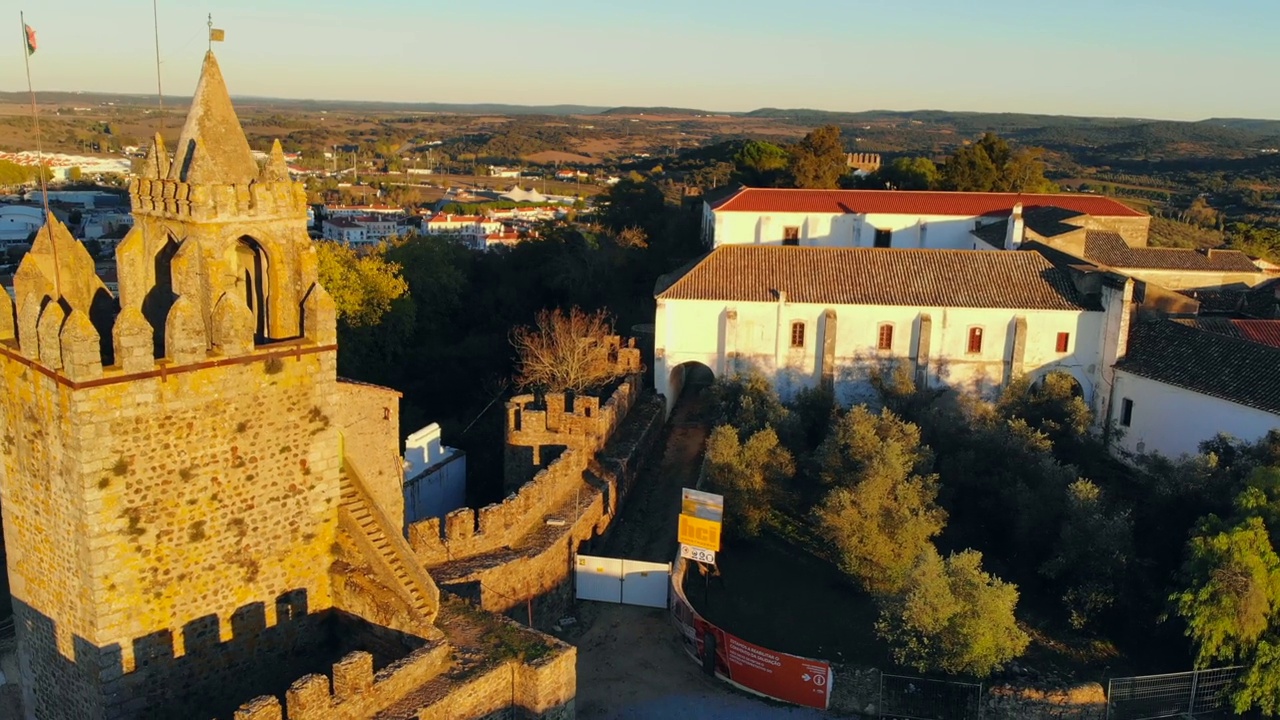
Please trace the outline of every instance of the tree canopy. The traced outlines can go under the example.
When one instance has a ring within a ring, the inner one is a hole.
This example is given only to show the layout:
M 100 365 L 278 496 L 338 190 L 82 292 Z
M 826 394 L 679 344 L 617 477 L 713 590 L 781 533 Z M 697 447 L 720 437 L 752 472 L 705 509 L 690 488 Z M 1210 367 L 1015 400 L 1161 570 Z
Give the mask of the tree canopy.
M 339 321 L 353 327 L 376 325 L 390 309 L 393 301 L 404 296 L 408 286 L 401 273 L 401 266 L 386 259 L 386 246 L 380 246 L 367 253 L 358 253 L 347 244 L 325 241 L 315 243 L 318 257 L 318 270 L 321 284 L 335 302 Z
M 1002 138 L 992 133 L 986 133 L 977 142 L 962 146 L 949 156 L 942 169 L 940 183 L 942 189 L 958 191 L 987 192 L 1051 192 L 1056 187 L 1044 177 L 1043 148 L 1020 147 L 1015 150 Z
M 848 172 L 848 159 L 843 145 L 840 128 L 831 124 L 813 130 L 791 149 L 790 171 L 796 188 L 833 189 L 838 187 L 840 178 Z
M 566 313 L 557 309 L 538 312 L 534 325 L 518 327 L 512 332 L 511 341 L 518 355 L 517 385 L 524 388 L 534 388 L 549 392 L 580 392 L 599 387 L 622 374 L 616 362 L 611 361 L 606 341 L 613 333 L 611 319 L 603 310 L 588 314 L 575 306 Z

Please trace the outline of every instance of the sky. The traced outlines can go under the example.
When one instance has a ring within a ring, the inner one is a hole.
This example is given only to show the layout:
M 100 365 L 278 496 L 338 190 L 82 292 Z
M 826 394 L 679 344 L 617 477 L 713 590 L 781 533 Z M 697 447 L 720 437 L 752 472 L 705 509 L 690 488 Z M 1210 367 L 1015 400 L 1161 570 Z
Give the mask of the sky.
M 1217 117 L 1280 118 L 1280 0 L 574 0 L 491 0 L 449 3 L 420 0 L 208 0 L 157 0 L 162 81 L 165 94 L 191 95 L 207 43 L 207 12 L 227 36 L 214 48 L 233 96 L 422 102 L 670 106 L 729 112 L 771 107 L 850 111 L 934 109 L 1182 119 Z M 151 0 L 16 0 L 27 4 L 25 21 L 37 30 L 40 49 L 29 60 L 36 90 L 154 93 L 156 88 L 154 25 Z M 27 90 L 16 8 L 9 52 L 0 51 L 0 90 Z

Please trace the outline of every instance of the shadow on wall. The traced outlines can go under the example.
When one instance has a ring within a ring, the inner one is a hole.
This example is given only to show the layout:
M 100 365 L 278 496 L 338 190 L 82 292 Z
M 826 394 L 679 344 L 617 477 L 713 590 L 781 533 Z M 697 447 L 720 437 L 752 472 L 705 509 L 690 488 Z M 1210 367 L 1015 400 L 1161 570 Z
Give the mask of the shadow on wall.
M 267 627 L 266 603 L 252 603 L 237 609 L 224 629 L 217 616 L 206 616 L 187 623 L 180 633 L 181 656 L 177 654 L 175 638 L 167 629 L 132 640 L 134 668 L 126 672 L 120 644 L 98 647 L 79 637 L 72 638 L 73 658 L 58 652 L 56 623 L 15 598 L 19 651 L 30 659 L 24 692 L 27 707 L 39 718 L 215 718 L 230 720 L 240 705 L 262 694 L 282 698 L 292 682 L 309 673 L 327 674 L 337 660 L 356 649 L 371 652 L 376 669 L 394 663 L 424 644 L 422 639 L 368 623 L 361 618 L 336 610 L 309 614 L 306 591 L 295 589 L 276 599 L 276 624 Z M 231 636 L 224 641 L 221 637 L 224 630 Z

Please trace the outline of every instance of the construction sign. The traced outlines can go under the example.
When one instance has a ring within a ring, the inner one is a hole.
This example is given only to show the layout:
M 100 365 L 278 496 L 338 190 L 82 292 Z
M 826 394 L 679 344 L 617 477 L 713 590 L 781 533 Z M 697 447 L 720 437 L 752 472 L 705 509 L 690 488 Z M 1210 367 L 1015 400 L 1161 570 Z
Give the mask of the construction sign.
M 719 551 L 724 504 L 724 496 L 686 488 L 683 489 L 681 511 L 678 528 L 678 540 L 682 544 L 711 551 Z

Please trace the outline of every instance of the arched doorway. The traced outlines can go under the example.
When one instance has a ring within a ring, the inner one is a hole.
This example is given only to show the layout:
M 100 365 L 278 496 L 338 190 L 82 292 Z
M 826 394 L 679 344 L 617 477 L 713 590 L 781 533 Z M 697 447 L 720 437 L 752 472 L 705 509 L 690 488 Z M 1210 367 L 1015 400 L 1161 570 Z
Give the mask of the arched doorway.
M 258 341 L 266 339 L 268 332 L 268 310 L 267 301 L 270 296 L 269 287 L 269 272 L 267 255 L 260 244 L 249 236 L 243 236 L 236 242 L 236 283 L 240 288 L 247 305 L 255 317 L 255 334 Z
M 667 401 L 668 415 L 682 399 L 694 396 L 704 388 L 712 384 L 715 379 L 714 372 L 705 364 L 695 361 L 678 364 L 670 370 L 668 374 L 666 387 L 662 389 Z

